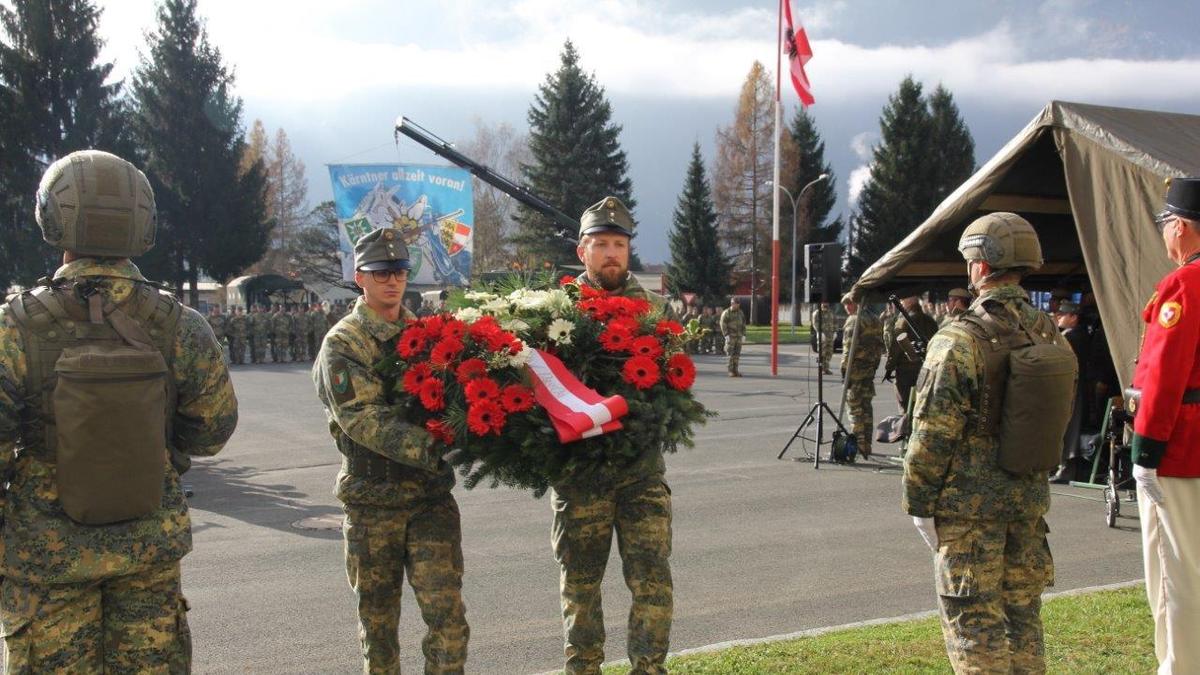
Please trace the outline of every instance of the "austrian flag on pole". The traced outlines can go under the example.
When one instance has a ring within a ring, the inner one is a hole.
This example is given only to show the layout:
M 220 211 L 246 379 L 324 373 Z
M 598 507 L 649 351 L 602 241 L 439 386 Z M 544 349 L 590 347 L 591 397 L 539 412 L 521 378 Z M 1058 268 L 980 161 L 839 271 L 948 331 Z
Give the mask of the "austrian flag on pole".
M 808 107 L 815 102 L 808 77 L 805 72 L 804 67 L 812 57 L 812 51 L 804 27 L 800 26 L 798 30 L 793 29 L 793 20 L 789 0 L 781 0 L 785 19 L 783 26 L 784 33 L 782 37 L 783 50 L 788 59 L 791 79 L 803 106 Z

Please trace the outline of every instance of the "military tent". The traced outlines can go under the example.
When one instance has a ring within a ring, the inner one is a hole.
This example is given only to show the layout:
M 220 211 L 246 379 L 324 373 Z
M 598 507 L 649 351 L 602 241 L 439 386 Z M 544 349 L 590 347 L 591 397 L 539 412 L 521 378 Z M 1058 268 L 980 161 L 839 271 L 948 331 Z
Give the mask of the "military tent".
M 1078 289 L 1088 285 L 1094 293 L 1122 385 L 1128 387 L 1141 331 L 1141 312 L 1158 280 L 1172 268 L 1152 218 L 1163 205 L 1166 178 L 1200 174 L 1200 116 L 1054 101 L 1041 111 L 1029 124 L 936 208 L 929 218 L 864 272 L 851 291 L 857 296 L 878 297 L 897 290 L 943 288 L 965 285 L 965 266 L 956 246 L 964 227 L 979 216 L 992 211 L 1013 211 L 1032 222 L 1042 243 L 1045 265 L 1027 280 L 1027 288 L 1046 290 L 1056 286 Z

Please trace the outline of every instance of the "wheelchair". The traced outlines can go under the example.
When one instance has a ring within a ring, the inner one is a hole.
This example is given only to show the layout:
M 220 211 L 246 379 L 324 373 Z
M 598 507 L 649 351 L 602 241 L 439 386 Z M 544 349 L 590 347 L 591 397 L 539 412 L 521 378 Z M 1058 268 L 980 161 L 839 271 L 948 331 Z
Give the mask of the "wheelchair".
M 1071 481 L 1072 486 L 1103 490 L 1106 523 L 1110 528 L 1115 527 L 1121 512 L 1122 501 L 1136 504 L 1136 488 L 1132 475 L 1131 441 L 1133 413 L 1127 409 L 1124 399 L 1118 396 L 1108 399 L 1100 431 L 1092 440 L 1092 458 L 1090 475 L 1087 481 Z

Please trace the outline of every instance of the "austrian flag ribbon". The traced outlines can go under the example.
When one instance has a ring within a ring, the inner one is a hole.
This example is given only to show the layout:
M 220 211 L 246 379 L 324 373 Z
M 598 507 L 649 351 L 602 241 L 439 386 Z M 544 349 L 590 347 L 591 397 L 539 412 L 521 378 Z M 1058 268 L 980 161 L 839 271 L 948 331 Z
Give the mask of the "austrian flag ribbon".
M 605 397 L 580 382 L 557 357 L 544 351 L 534 349 L 527 367 L 531 376 L 535 399 L 548 413 L 562 443 L 567 443 L 622 429 L 619 419 L 628 413 L 628 404 L 622 396 Z

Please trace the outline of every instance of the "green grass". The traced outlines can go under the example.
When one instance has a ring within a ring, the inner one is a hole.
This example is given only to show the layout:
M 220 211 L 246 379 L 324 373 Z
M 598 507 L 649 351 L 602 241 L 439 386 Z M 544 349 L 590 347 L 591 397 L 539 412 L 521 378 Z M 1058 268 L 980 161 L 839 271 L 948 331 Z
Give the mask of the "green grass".
M 786 673 L 790 674 L 867 673 L 951 673 L 937 617 L 840 631 L 817 636 L 765 644 L 730 648 L 722 651 L 671 658 L 666 665 L 671 673 Z M 1053 599 L 1046 603 L 1042 611 L 1047 647 L 1047 670 L 1053 673 L 1153 673 L 1156 663 L 1153 651 L 1153 626 L 1142 585 L 1129 588 Z M 605 667 L 604 673 L 619 674 L 630 672 L 628 666 Z
M 779 344 L 796 344 L 801 343 L 807 345 L 809 341 L 809 326 L 797 326 L 794 336 L 790 324 L 780 324 L 779 329 Z M 771 326 L 748 326 L 744 342 L 746 344 L 770 344 L 771 338 Z

